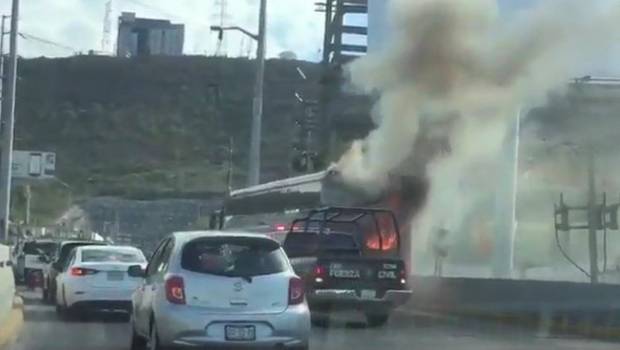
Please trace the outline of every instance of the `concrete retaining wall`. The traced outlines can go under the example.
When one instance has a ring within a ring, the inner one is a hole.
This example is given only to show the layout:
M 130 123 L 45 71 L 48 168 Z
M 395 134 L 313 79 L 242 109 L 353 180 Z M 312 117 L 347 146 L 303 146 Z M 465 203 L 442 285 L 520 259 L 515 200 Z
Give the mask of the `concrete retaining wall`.
M 412 277 L 411 284 L 414 293 L 409 308 L 441 314 L 459 316 L 469 316 L 498 319 L 511 322 L 533 323 L 536 327 L 546 323 L 549 328 L 560 327 L 564 329 L 585 328 L 593 331 L 606 330 L 620 331 L 620 285 L 561 282 L 543 281 L 464 278 Z
M 14 299 L 15 289 L 13 274 L 12 268 L 9 263 L 10 259 L 10 251 L 8 246 L 0 245 L 0 325 L 5 320 L 12 308 Z

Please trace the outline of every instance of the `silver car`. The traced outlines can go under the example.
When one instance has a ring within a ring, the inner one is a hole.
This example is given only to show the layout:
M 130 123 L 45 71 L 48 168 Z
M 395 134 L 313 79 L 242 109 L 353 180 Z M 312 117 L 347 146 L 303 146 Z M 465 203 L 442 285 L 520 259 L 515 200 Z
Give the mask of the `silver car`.
M 301 279 L 296 275 L 279 243 L 263 235 L 209 231 L 174 233 L 160 243 L 145 271 L 136 265 L 129 268 L 129 274 L 144 277 L 143 282 L 133 295 L 132 327 L 133 331 L 131 349 L 163 349 L 171 347 L 258 347 L 308 349 L 310 332 L 310 315 Z

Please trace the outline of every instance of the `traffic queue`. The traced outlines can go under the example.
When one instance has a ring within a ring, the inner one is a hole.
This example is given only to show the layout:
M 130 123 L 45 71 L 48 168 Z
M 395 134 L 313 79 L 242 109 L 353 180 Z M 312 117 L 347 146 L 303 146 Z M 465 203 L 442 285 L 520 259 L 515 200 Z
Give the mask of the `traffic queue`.
M 149 259 L 137 247 L 116 245 L 103 241 L 75 240 L 56 241 L 48 240 L 27 242 L 15 249 L 17 260 L 23 260 L 23 270 L 19 274 L 28 288 L 40 289 L 43 302 L 54 305 L 60 320 L 78 320 L 96 313 L 121 313 L 129 319 L 132 334 L 131 349 L 161 349 L 173 347 L 227 347 L 231 346 L 308 349 L 311 325 L 327 328 L 331 313 L 339 310 L 358 311 L 365 315 L 369 326 L 380 327 L 387 322 L 393 309 L 407 302 L 411 294 L 407 281 L 406 267 L 400 255 L 400 235 L 395 225 L 381 226 L 380 222 L 396 223 L 393 214 L 386 210 L 342 208 L 328 208 L 310 211 L 307 217 L 295 220 L 290 226 L 282 245 L 278 240 L 263 234 L 241 230 L 223 230 L 175 232 L 162 239 Z M 366 227 L 382 229 L 367 231 Z

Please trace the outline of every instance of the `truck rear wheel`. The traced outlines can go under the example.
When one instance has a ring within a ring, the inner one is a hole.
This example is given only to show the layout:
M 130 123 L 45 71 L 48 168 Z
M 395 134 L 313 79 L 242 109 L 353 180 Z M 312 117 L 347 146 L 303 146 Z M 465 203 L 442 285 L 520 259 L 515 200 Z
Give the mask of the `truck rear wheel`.
M 387 313 L 368 313 L 367 315 L 366 313 L 367 325 L 370 327 L 380 327 L 385 325 L 389 319 L 389 314 Z
M 46 304 L 50 304 L 49 290 L 48 292 L 47 288 L 43 287 L 42 290 L 42 301 Z
M 329 326 L 330 320 L 329 316 L 325 315 L 326 316 L 321 315 L 323 316 L 311 317 L 311 324 L 316 327 L 323 328 L 328 328 Z

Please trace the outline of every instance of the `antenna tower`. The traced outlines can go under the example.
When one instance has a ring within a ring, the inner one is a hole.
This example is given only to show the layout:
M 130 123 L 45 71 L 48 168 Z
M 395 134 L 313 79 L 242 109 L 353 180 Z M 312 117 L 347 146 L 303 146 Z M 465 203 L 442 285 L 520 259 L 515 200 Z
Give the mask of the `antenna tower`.
M 217 22 L 220 27 L 224 27 L 229 19 L 228 6 L 228 0 L 215 0 L 215 7 L 219 10 L 214 14 L 214 22 Z M 215 55 L 217 56 L 222 55 L 226 55 L 227 49 L 226 36 L 223 36 L 222 40 L 218 40 Z
M 103 23 L 103 31 L 101 45 L 101 52 L 107 53 L 111 51 L 111 39 L 112 23 L 111 25 L 112 17 L 112 0 L 108 0 L 105 6 L 105 11 Z

